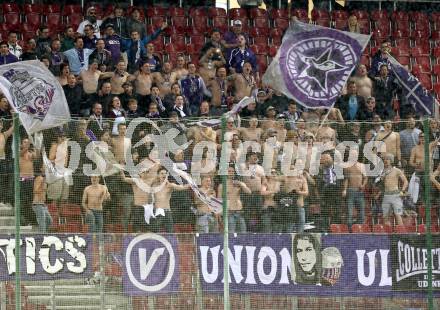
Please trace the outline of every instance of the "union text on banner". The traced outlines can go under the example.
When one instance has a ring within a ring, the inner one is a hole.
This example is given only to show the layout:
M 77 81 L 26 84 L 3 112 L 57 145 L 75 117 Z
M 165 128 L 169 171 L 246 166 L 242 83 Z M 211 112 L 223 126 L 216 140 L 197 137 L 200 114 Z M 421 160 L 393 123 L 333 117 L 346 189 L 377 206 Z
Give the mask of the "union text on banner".
M 28 133 L 31 134 L 48 128 L 57 127 L 66 123 L 70 120 L 70 114 L 69 109 L 62 87 L 53 74 L 39 61 L 24 61 L 0 66 L 0 91 L 4 94 L 15 111 L 19 113 L 21 122 Z
M 422 297 L 427 295 L 423 290 L 418 292 L 404 288 L 411 284 L 402 282 L 400 292 L 395 290 L 394 274 L 399 267 L 392 267 L 392 258 L 397 256 L 391 252 L 396 250 L 390 248 L 390 236 L 365 234 L 347 235 L 325 235 L 305 233 L 301 234 L 282 234 L 278 235 L 264 234 L 255 235 L 241 234 L 229 238 L 230 288 L 233 293 L 258 293 L 308 296 L 312 295 L 325 296 L 369 296 L 374 297 L 389 296 Z M 197 237 L 197 251 L 201 286 L 205 292 L 223 292 L 223 237 L 218 234 L 202 234 Z M 413 260 L 418 258 L 417 245 L 410 245 L 415 248 L 414 252 L 409 248 L 404 246 L 405 253 L 401 253 L 401 261 L 405 260 L 403 268 L 413 268 L 413 262 L 420 266 L 423 256 L 423 250 L 420 250 L 420 258 L 418 262 Z M 435 282 L 439 271 L 438 249 L 436 245 L 439 239 L 435 237 L 433 248 L 435 252 L 433 273 Z M 412 287 L 419 278 L 415 273 L 410 279 Z M 435 291 L 436 296 L 440 293 Z
M 347 80 L 359 61 L 363 50 L 369 41 L 370 35 L 357 34 L 304 23 L 297 21 L 286 31 L 282 44 L 263 77 L 263 83 L 283 93 L 305 107 L 314 108 L 331 107 L 339 96 Z
M 399 84 L 402 88 L 403 94 L 412 105 L 417 112 L 422 115 L 432 115 L 434 110 L 434 106 L 436 101 L 434 97 L 427 89 L 423 87 L 419 80 L 413 75 L 395 59 L 390 55 L 388 55 L 389 60 L 391 65 L 392 71 Z
M 20 275 L 22 280 L 44 280 L 80 278 L 91 276 L 93 274 L 92 257 L 92 241 L 91 236 L 83 235 L 25 235 L 21 237 L 21 249 L 20 253 L 21 257 L 21 273 Z M 16 267 L 15 262 L 15 239 L 9 235 L 2 235 L 0 238 L 0 281 L 10 281 L 14 279 Z

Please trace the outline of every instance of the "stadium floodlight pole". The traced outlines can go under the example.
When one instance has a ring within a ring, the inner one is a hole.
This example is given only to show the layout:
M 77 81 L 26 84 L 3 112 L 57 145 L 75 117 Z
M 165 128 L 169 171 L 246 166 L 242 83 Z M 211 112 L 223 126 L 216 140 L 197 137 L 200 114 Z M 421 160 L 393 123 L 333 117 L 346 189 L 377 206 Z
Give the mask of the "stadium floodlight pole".
M 222 181 L 222 201 L 223 213 L 224 233 L 223 260 L 224 266 L 223 270 L 224 290 L 224 310 L 230 310 L 229 277 L 229 261 L 228 257 L 229 249 L 229 239 L 228 225 L 227 186 L 227 174 L 223 173 L 221 177 Z M 226 116 L 223 114 L 222 119 L 221 136 L 222 146 L 224 146 L 225 139 L 226 123 Z M 222 161 L 219 165 L 226 165 L 229 160 L 225 156 L 221 156 Z M 222 171 L 229 171 L 226 169 Z
M 13 123 L 14 129 L 13 136 L 14 162 L 14 196 L 15 218 L 15 306 L 16 310 L 21 310 L 21 288 L 20 267 L 21 255 L 20 240 L 21 242 L 20 231 L 21 207 L 20 186 L 19 177 L 20 179 L 20 168 L 19 164 L 20 156 L 20 137 L 19 128 L 20 122 L 18 113 L 13 113 Z
M 427 231 L 426 236 L 427 248 L 427 252 L 431 254 L 432 246 L 431 221 L 431 205 L 430 198 L 431 192 L 430 169 L 430 150 L 429 146 L 430 142 L 429 135 L 429 119 L 425 118 L 423 122 L 425 140 L 424 149 L 424 180 L 425 186 L 424 191 L 424 195 L 426 215 Z M 432 255 L 427 255 L 428 275 L 428 301 L 429 309 L 432 310 L 433 308 L 433 299 L 432 276 Z

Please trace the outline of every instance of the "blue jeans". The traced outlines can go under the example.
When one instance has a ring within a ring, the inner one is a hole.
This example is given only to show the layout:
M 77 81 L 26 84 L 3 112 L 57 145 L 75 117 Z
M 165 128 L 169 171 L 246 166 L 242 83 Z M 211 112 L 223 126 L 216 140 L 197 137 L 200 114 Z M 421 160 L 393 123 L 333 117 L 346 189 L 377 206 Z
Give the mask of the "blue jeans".
M 280 212 L 279 210 L 272 207 L 268 207 L 267 209 L 263 209 L 263 212 L 261 216 L 262 228 L 262 232 L 265 233 L 282 233 L 283 227 L 283 225 L 277 222 L 276 218 L 277 216 L 279 217 L 278 213 Z
M 246 223 L 241 211 L 230 211 L 228 216 L 229 226 L 228 224 L 228 229 L 230 233 L 245 233 L 246 231 Z
M 88 211 L 85 216 L 86 224 L 89 225 L 89 232 L 92 233 L 102 233 L 103 227 L 103 211 L 101 210 L 97 210 L 91 209 L 93 210 Z
M 348 226 L 351 227 L 353 223 L 353 210 L 356 205 L 358 205 L 360 210 L 360 223 L 364 224 L 365 218 L 365 202 L 364 193 L 361 191 L 357 189 L 352 189 L 348 188 L 347 191 L 347 197 L 348 219 Z
M 44 204 L 33 204 L 33 210 L 36 216 L 40 232 L 44 233 L 47 232 L 52 223 L 52 218 L 50 214 L 46 205 Z
M 200 233 L 210 233 L 217 232 L 219 231 L 218 227 L 218 223 L 217 220 L 214 215 L 210 214 L 205 214 L 203 215 L 199 215 L 197 218 L 197 231 Z

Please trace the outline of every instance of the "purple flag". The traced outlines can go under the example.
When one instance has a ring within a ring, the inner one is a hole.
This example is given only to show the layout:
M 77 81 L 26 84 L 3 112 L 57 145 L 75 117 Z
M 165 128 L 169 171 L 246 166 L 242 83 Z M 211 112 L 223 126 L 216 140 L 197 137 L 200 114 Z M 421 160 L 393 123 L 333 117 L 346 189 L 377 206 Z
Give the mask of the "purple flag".
M 339 96 L 345 84 L 358 63 L 363 50 L 370 39 L 369 35 L 356 34 L 299 22 L 295 22 L 285 33 L 281 47 L 263 77 L 263 83 L 283 93 L 288 97 L 293 99 L 303 106 L 310 108 L 327 108 L 332 106 Z
M 432 115 L 434 109 L 435 99 L 426 88 L 424 88 L 418 79 L 413 75 L 395 59 L 389 55 L 388 58 L 390 62 L 392 71 L 399 84 L 403 90 L 403 94 L 412 105 L 417 112 L 422 115 Z

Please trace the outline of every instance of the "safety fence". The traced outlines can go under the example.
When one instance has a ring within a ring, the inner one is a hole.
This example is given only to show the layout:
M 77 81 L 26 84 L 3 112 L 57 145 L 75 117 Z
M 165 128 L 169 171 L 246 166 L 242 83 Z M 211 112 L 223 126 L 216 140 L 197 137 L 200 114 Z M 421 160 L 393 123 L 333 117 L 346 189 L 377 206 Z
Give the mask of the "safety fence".
M 47 234 L 22 236 L 21 266 L 22 294 L 23 309 L 223 309 L 223 238 L 221 234 L 146 234 Z M 391 235 L 375 234 L 238 234 L 229 236 L 230 309 L 361 309 L 423 309 L 427 308 L 427 277 L 428 269 L 425 236 L 412 234 L 395 234 Z M 13 282 L 15 274 L 14 237 L 3 235 L 0 239 L 0 262 L 2 286 L 2 309 L 14 309 L 15 288 Z M 432 262 L 434 296 L 437 303 L 440 266 L 440 238 L 437 234 L 433 238 Z
M 73 120 L 62 128 L 51 129 L 30 137 L 21 132 L 13 134 L 9 121 L 3 121 L 4 159 L 0 159 L 3 190 L 0 194 L 0 227 L 2 232 L 23 235 L 21 251 L 14 252 L 13 237 L 5 237 L 0 245 L 4 261 L 0 266 L 5 269 L 3 306 L 12 308 L 19 298 L 30 310 L 43 304 L 50 309 L 98 308 L 103 309 L 168 309 L 266 308 L 355 308 L 372 306 L 376 308 L 423 307 L 435 301 L 439 260 L 438 253 L 440 169 L 439 128 L 436 120 L 383 121 L 373 112 L 372 121 L 344 122 L 338 110 L 296 113 L 292 104 L 286 112 L 278 115 L 272 105 L 264 108 L 266 118 L 232 116 L 224 119 L 169 119 L 103 120 L 96 118 Z M 139 244 L 157 244 L 158 248 L 134 247 L 136 276 L 129 276 L 126 252 L 133 233 L 170 233 L 161 239 L 156 235 L 139 235 Z M 87 269 L 81 271 L 80 252 L 74 249 L 82 242 L 89 244 Z M 14 277 L 12 261 L 15 253 L 21 253 L 20 277 Z M 158 263 L 168 253 L 175 253 L 173 273 L 165 273 L 172 262 Z M 295 265 L 295 258 L 314 252 L 316 259 Z M 223 264 L 221 248 L 226 243 L 231 252 Z M 318 234 L 295 241 L 291 234 Z M 61 253 L 60 260 L 48 259 L 48 253 Z M 169 283 L 163 287 L 162 277 L 169 274 Z M 12 165 L 15 154 L 19 154 L 18 166 Z M 231 272 L 224 274 L 223 269 L 229 265 Z M 295 242 L 307 247 L 299 250 Z M 141 236 L 156 236 L 152 241 Z M 13 141 L 19 145 L 14 152 Z

